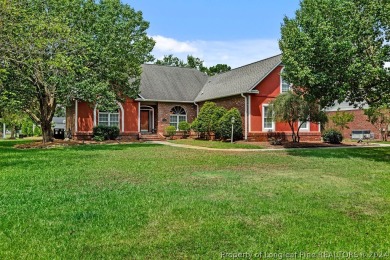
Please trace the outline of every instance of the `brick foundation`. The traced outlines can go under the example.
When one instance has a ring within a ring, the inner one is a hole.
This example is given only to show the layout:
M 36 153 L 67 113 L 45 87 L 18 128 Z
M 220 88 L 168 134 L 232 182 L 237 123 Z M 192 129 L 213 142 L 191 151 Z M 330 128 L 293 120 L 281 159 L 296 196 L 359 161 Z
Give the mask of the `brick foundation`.
M 253 133 L 253 132 L 248 134 L 248 141 L 257 142 L 267 142 L 270 136 L 268 132 Z M 300 141 L 304 142 L 307 141 L 321 141 L 321 133 L 317 133 L 303 132 L 299 134 L 300 136 Z M 273 134 L 277 134 L 281 136 L 284 136 L 285 141 L 292 141 L 291 132 L 273 132 Z

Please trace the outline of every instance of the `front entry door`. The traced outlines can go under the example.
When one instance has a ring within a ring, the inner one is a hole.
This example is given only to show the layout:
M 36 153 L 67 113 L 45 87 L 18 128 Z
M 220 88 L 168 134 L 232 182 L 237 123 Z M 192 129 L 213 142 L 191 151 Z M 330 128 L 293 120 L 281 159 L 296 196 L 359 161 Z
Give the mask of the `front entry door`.
M 141 131 L 145 131 L 148 132 L 150 131 L 149 126 L 149 111 L 147 110 L 141 110 L 140 123 Z

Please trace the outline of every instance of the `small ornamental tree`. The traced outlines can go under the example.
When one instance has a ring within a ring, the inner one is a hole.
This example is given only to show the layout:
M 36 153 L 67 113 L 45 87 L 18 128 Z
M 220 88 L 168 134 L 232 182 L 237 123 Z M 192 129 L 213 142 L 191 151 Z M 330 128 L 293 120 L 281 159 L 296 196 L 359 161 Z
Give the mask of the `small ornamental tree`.
M 349 128 L 348 124 L 354 120 L 354 116 L 352 113 L 348 112 L 340 112 L 339 110 L 332 116 L 330 116 L 330 118 L 335 126 L 340 130 L 349 129 Z
M 299 142 L 300 140 L 299 132 L 303 124 L 311 122 L 318 123 L 325 123 L 327 120 L 326 114 L 320 110 L 320 105 L 316 102 L 310 102 L 306 100 L 301 96 L 300 96 L 290 91 L 289 92 L 281 94 L 270 103 L 270 107 L 269 112 L 270 114 L 276 122 L 283 122 L 287 123 L 290 127 L 292 134 L 292 142 Z
M 371 107 L 373 108 L 365 109 L 363 114 L 367 115 L 368 118 L 367 122 L 368 121 L 373 125 L 379 130 L 381 134 L 381 138 L 383 141 L 387 141 L 387 138 L 389 134 L 390 120 L 390 108 L 387 106 L 383 106 L 378 108 Z
M 231 137 L 232 123 L 232 119 L 234 116 L 233 132 L 233 136 L 234 140 L 237 140 L 242 139 L 242 131 L 243 133 L 241 115 L 238 109 L 236 108 L 232 108 L 223 115 L 218 122 L 218 127 L 217 132 L 218 136 L 224 140 L 232 138 Z
M 226 109 L 222 107 L 217 106 L 214 102 L 205 102 L 205 103 L 202 107 L 197 118 L 192 125 L 192 127 L 196 132 L 205 134 L 207 139 L 210 139 L 212 133 L 216 133 L 216 132 L 218 128 L 218 123 L 221 117 L 226 113 Z

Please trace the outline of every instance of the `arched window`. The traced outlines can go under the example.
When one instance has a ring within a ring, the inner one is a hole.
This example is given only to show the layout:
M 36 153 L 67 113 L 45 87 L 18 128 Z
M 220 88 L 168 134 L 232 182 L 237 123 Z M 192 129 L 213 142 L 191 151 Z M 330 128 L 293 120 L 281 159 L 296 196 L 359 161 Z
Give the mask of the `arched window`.
M 291 88 L 291 84 L 287 81 L 284 79 L 283 79 L 282 75 L 280 75 L 281 89 L 281 93 L 285 93 L 288 92 Z M 280 73 L 282 74 L 282 73 L 284 69 L 282 69 Z
M 170 112 L 171 112 L 170 119 L 170 124 L 171 126 L 175 126 L 178 131 L 178 129 L 179 123 L 183 121 L 187 121 L 187 117 L 186 112 L 181 106 L 176 106 L 172 108 Z
M 118 111 L 110 112 L 99 111 L 98 118 L 98 125 L 105 126 L 115 126 L 119 127 L 119 111 L 117 110 Z

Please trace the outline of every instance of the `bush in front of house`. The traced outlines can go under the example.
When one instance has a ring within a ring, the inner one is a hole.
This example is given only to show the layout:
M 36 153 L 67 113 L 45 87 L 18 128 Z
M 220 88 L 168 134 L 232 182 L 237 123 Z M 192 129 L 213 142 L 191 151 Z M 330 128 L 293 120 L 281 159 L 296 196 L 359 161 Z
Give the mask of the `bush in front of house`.
M 184 121 L 183 121 L 179 123 L 178 127 L 180 131 L 183 131 L 183 135 L 187 135 L 191 128 L 191 126 L 188 122 Z
M 237 108 L 233 108 L 228 111 L 219 119 L 218 123 L 218 127 L 216 133 L 217 137 L 221 138 L 224 140 L 229 139 L 231 138 L 232 126 L 232 119 L 234 116 L 233 133 L 233 139 L 236 140 L 242 139 L 242 130 L 243 132 L 242 125 L 241 114 Z
M 212 102 L 205 102 L 200 111 L 197 118 L 194 121 L 191 126 L 194 131 L 198 133 L 198 135 L 204 135 L 207 139 L 211 139 L 212 134 L 216 134 L 219 125 L 219 121 L 222 116 L 226 113 L 226 109 L 222 107 L 216 105 L 216 103 Z
M 342 142 L 343 138 L 342 133 L 339 131 L 334 129 L 331 129 L 324 131 L 322 135 L 323 141 L 328 143 L 335 144 L 339 144 Z
M 93 136 L 94 140 L 98 141 L 107 140 L 114 140 L 118 137 L 120 132 L 118 127 L 114 126 L 97 126 L 93 128 Z
M 173 137 L 176 133 L 176 127 L 174 126 L 167 126 L 165 129 L 165 131 L 166 135 L 170 137 L 172 139 Z

